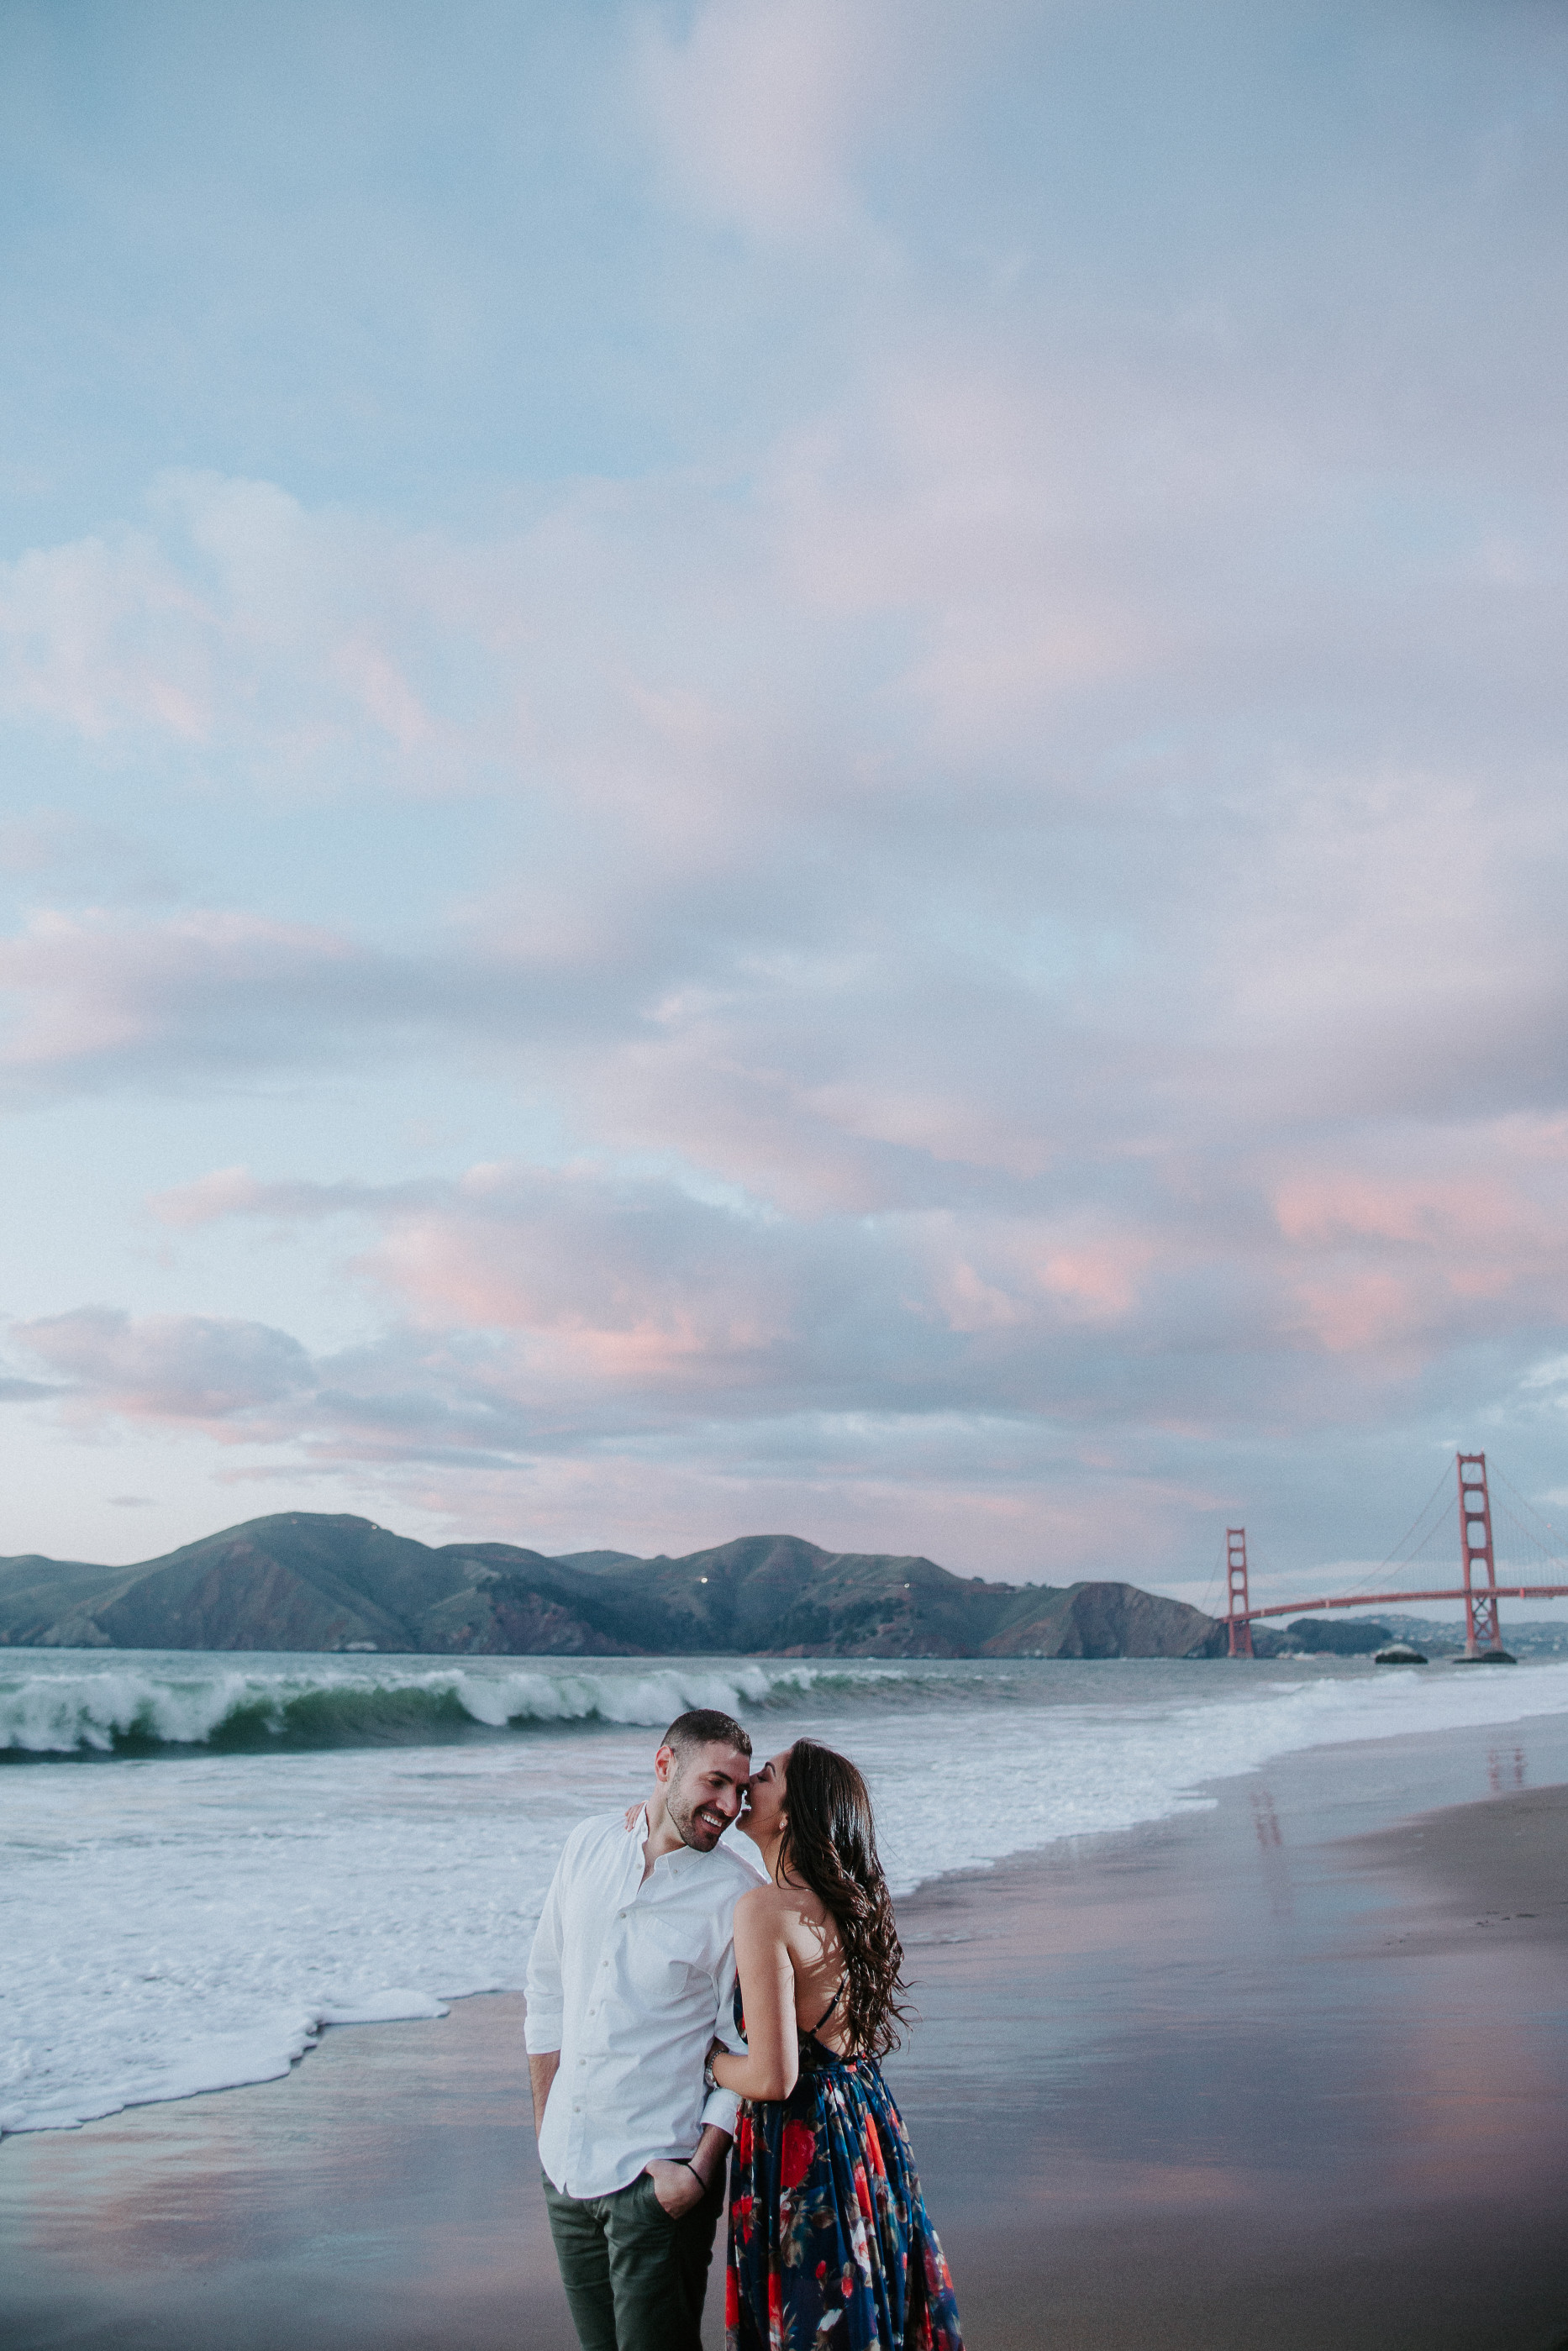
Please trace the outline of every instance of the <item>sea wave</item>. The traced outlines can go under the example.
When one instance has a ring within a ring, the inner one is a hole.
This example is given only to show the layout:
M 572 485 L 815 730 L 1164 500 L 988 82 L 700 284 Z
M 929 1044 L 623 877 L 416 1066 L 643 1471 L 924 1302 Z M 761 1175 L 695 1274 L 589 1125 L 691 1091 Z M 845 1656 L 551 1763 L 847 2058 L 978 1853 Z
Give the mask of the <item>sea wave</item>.
M 548 1666 L 486 1674 L 455 1667 L 423 1669 L 311 1667 L 302 1671 L 157 1669 L 144 1665 L 0 1673 L 0 1759 L 10 1761 L 144 1756 L 181 1750 L 218 1753 L 428 1744 L 580 1725 L 658 1727 L 689 1708 L 710 1707 L 732 1712 L 797 1703 L 815 1689 L 822 1695 L 886 1677 L 886 1667 L 724 1662 L 722 1666 L 649 1664 L 622 1672 L 582 1672 Z
M 648 1787 L 650 1731 L 688 1704 L 726 1705 L 775 1750 L 809 1730 L 853 1754 L 871 1782 L 883 1859 L 895 1892 L 1068 1838 L 1103 1836 L 1213 1802 L 1213 1784 L 1293 1750 L 1348 1741 L 1340 1784 L 1404 1790 L 1403 1807 L 1483 1793 L 1496 1750 L 1525 1778 L 1526 1735 L 1502 1726 L 1568 1711 L 1568 1663 L 1405 1674 L 1342 1659 L 1253 1667 L 1173 1663 L 739 1659 L 465 1659 L 15 1651 L 0 1657 L 0 1730 L 15 1756 L 56 1759 L 8 1780 L 0 1848 L 7 1895 L 6 2034 L 0 2042 L 0 2131 L 57 2128 L 141 2103 L 281 2074 L 330 2021 L 435 2015 L 455 1996 L 517 1988 L 559 1849 L 576 1821 L 639 1798 Z M 1480 1731 L 1468 1774 L 1434 1781 L 1429 1736 Z M 65 1757 L 151 1751 L 181 1761 L 62 1769 Z M 220 1747 L 312 1748 L 271 1769 Z M 1405 1764 L 1376 1758 L 1364 1742 L 1411 1739 Z

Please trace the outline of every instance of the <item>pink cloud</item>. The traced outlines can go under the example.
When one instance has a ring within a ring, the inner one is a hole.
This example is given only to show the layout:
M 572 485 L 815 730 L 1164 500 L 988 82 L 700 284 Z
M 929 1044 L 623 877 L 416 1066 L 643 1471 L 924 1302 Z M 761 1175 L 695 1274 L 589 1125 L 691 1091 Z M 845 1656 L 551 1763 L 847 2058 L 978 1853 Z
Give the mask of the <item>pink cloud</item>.
M 496 1365 L 512 1398 L 553 1393 L 584 1414 L 629 1408 L 662 1420 L 678 1397 L 720 1415 L 812 1407 L 847 1385 L 889 1409 L 946 1398 L 981 1410 L 988 1395 L 1074 1413 L 1133 1348 L 1166 1428 L 1214 1426 L 1241 1354 L 1249 1364 L 1249 1409 L 1308 1410 L 1305 1360 L 1319 1350 L 1341 1357 L 1356 1385 L 1397 1384 L 1478 1331 L 1530 1327 L 1551 1300 L 1568 1305 L 1568 1247 L 1539 1208 L 1484 1231 L 1478 1219 L 1498 1212 L 1499 1182 L 1385 1183 L 1367 1169 L 1316 1167 L 1274 1180 L 1275 1221 L 1244 1186 L 1187 1167 L 1181 1189 L 1144 1185 L 1136 1215 L 1067 1202 L 1052 1214 L 1039 1209 L 784 1213 L 700 1198 L 669 1178 L 622 1176 L 602 1163 L 554 1171 L 492 1162 L 453 1182 L 383 1186 L 258 1184 L 243 1169 L 223 1170 L 154 1204 L 175 1229 L 239 1215 L 291 1222 L 347 1214 L 375 1236 L 352 1259 L 357 1276 L 412 1320 L 425 1350 L 482 1335 L 502 1346 Z M 1180 1404 L 1164 1384 L 1184 1361 Z M 1433 1240 L 1434 1201 L 1447 1220 Z
M 289 786 L 329 759 L 351 778 L 370 767 L 388 780 L 442 785 L 458 756 L 453 729 L 430 709 L 417 680 L 443 636 L 478 619 L 493 562 L 462 564 L 413 534 L 397 540 L 365 518 L 310 513 L 274 485 L 187 472 L 164 475 L 148 500 L 152 526 L 30 551 L 0 569 L 0 706 L 59 725 L 109 749 L 193 749 L 264 763 L 270 787 Z
M 842 231 L 856 219 L 852 177 L 857 135 L 908 73 L 904 54 L 911 30 L 906 13 L 871 0 L 801 0 L 787 9 L 769 6 L 767 0 L 703 0 L 685 35 L 674 37 L 651 12 L 639 20 L 636 57 L 637 89 L 672 192 L 767 240 Z
M 1115 1230 L 1105 1217 L 1078 1214 L 1059 1217 L 927 1217 L 911 1220 L 911 1237 L 927 1270 L 935 1302 L 951 1330 L 967 1333 L 1014 1330 L 1039 1337 L 1053 1326 L 1116 1326 L 1134 1319 L 1141 1305 L 1145 1277 L 1168 1274 L 1192 1254 L 1186 1237 L 1128 1226 Z
M 178 1228 L 193 1228 L 266 1207 L 267 1190 L 244 1167 L 238 1165 L 222 1169 L 150 1198 L 147 1207 L 161 1222 Z
M 1094 1322 L 1117 1322 L 1131 1317 L 1140 1301 L 1142 1278 L 1164 1255 L 1158 1241 L 1145 1233 L 1047 1251 L 1039 1267 L 1040 1285 L 1073 1316 Z
M 1284 1181 L 1274 1195 L 1281 1231 L 1289 1241 L 1320 1248 L 1363 1241 L 1400 1243 L 1423 1249 L 1475 1252 L 1529 1246 L 1532 1252 L 1558 1246 L 1562 1227 L 1548 1211 L 1500 1176 L 1446 1179 L 1428 1175 L 1390 1178 L 1349 1171 L 1306 1175 Z
M 22 997 L 26 1008 L 0 1049 L 0 1064 L 19 1075 L 136 1059 L 172 1039 L 190 1048 L 204 1031 L 211 1049 L 223 1050 L 217 1031 L 250 1005 L 264 1029 L 303 997 L 351 980 L 360 959 L 347 941 L 322 929 L 226 911 L 193 911 L 148 924 L 106 914 L 39 914 L 20 935 L 0 942 L 0 987 Z
M 91 1413 L 106 1410 L 133 1420 L 198 1424 L 213 1434 L 243 1416 L 287 1403 L 314 1384 L 306 1350 L 286 1333 L 259 1323 L 223 1318 L 157 1315 L 137 1319 L 110 1309 L 86 1308 L 13 1326 L 14 1336 L 30 1354 L 68 1383 L 68 1399 Z
M 211 722 L 211 626 L 199 595 L 151 537 L 128 531 L 110 540 L 95 537 L 66 546 L 32 551 L 0 568 L 0 695 L 13 710 L 61 722 L 96 741 L 125 728 L 147 729 L 191 745 L 205 740 Z
M 1568 1311 L 1568 1208 L 1558 1139 L 1534 1123 L 1515 1120 L 1448 1137 L 1446 1156 L 1479 1165 L 1449 1172 L 1391 1173 L 1385 1167 L 1317 1167 L 1284 1177 L 1273 1192 L 1274 1210 L 1289 1253 L 1281 1270 L 1311 1331 L 1333 1352 L 1385 1350 L 1427 1360 L 1459 1337 Z
M 536 1373 L 590 1388 L 600 1384 L 643 1390 L 652 1398 L 664 1387 L 709 1387 L 725 1377 L 766 1378 L 770 1355 L 789 1339 L 795 1303 L 789 1264 L 771 1263 L 767 1246 L 750 1252 L 727 1220 L 657 1185 L 630 1190 L 590 1176 L 543 1176 L 521 1168 L 476 1171 L 461 1186 L 425 1205 L 389 1205 L 382 1243 L 360 1261 L 360 1269 L 430 1326 L 524 1332 Z
M 1394 1355 L 1394 1369 L 1406 1369 L 1413 1349 L 1417 1360 L 1430 1350 L 1434 1339 L 1420 1287 L 1388 1272 L 1348 1269 L 1327 1280 L 1301 1279 L 1293 1287 L 1305 1328 L 1332 1353 L 1356 1353 L 1364 1357 Z

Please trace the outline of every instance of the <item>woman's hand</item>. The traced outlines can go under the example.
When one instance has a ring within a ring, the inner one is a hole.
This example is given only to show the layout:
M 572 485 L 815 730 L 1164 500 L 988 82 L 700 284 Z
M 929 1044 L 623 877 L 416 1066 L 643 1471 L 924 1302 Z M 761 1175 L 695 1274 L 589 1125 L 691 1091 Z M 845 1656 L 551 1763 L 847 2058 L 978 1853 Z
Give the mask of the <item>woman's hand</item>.
M 707 2185 L 685 2163 L 654 2158 L 644 2168 L 653 2181 L 656 2198 L 667 2216 L 676 2220 L 696 2207 L 709 2192 Z
M 640 1802 L 627 1808 L 624 1817 L 624 1828 L 627 1833 L 631 1833 L 636 1825 L 644 1809 L 643 1802 Z

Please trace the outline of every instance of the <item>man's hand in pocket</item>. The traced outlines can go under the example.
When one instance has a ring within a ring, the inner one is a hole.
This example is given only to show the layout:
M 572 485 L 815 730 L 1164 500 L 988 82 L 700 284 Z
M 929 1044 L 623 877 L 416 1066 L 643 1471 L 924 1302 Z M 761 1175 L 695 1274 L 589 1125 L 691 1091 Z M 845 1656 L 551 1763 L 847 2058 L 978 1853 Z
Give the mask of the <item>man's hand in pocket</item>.
M 645 2166 L 646 2172 L 653 2181 L 656 2198 L 668 2217 L 677 2220 L 696 2207 L 707 2193 L 707 2187 L 686 2164 L 655 2158 Z

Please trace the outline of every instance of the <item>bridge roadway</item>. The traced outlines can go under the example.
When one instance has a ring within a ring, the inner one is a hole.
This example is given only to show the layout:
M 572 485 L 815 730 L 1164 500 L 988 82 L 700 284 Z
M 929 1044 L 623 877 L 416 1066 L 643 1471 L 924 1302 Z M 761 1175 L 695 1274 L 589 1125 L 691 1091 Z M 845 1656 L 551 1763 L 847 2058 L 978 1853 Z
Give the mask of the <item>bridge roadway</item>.
M 1463 1586 L 1450 1588 L 1353 1594 L 1241 1609 L 1217 1621 L 1238 1623 L 1268 1616 L 1298 1615 L 1322 1610 L 1359 1607 L 1385 1608 L 1396 1604 L 1422 1601 L 1464 1601 L 1469 1596 Z M 1511 1586 L 1501 1583 L 1475 1586 L 1475 1592 L 1490 1597 L 1518 1599 L 1568 1597 L 1568 1584 L 1532 1583 Z

